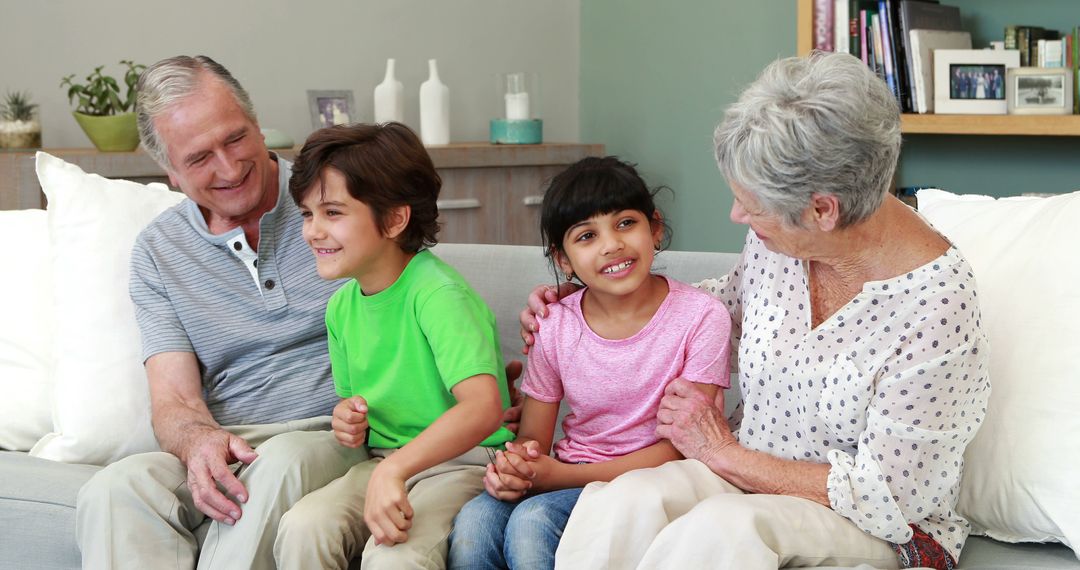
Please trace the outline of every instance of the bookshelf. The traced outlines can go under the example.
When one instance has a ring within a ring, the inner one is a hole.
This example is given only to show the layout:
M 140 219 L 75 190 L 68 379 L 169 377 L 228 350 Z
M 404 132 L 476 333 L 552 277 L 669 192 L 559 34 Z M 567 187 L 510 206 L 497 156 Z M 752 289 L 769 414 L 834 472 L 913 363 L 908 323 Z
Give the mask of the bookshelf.
M 903 114 L 901 118 L 901 129 L 904 134 L 995 135 L 1032 136 L 1080 136 L 1080 115 L 1037 116 L 1025 115 L 959 115 Z M 800 56 L 808 54 L 813 46 L 813 0 L 797 0 L 796 43 L 797 52 Z

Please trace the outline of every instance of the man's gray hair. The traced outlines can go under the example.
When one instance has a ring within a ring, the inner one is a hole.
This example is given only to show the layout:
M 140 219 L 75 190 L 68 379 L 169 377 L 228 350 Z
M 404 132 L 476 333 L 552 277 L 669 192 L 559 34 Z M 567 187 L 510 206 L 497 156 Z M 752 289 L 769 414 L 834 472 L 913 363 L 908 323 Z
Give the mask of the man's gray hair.
M 790 225 L 800 226 L 801 215 L 815 193 L 833 195 L 839 200 L 839 228 L 865 220 L 880 207 L 889 188 L 898 160 L 901 143 L 899 106 L 889 87 L 862 62 L 847 54 L 815 52 L 805 58 L 784 58 L 771 63 L 728 110 L 713 134 L 717 164 L 727 180 L 753 193 L 767 211 L 783 216 Z
M 164 142 L 160 139 L 154 125 L 154 119 L 174 104 L 192 94 L 198 88 L 203 73 L 208 73 L 220 80 L 231 90 L 237 103 L 249 119 L 255 122 L 256 116 L 249 95 L 228 70 L 206 55 L 193 56 L 177 56 L 162 60 L 150 66 L 141 74 L 137 84 L 136 112 L 140 137 L 143 147 L 156 162 L 167 170 L 171 170 L 167 149 Z

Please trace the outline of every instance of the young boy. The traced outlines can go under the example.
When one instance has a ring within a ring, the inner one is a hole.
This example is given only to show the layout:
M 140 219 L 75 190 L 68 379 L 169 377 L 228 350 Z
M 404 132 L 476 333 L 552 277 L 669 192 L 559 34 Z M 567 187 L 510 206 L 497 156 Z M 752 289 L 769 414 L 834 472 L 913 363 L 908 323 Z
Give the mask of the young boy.
M 417 136 L 401 123 L 323 128 L 310 136 L 295 162 L 289 190 L 304 216 L 304 236 L 315 255 L 318 274 L 325 279 L 350 278 L 328 302 L 326 317 L 331 364 L 337 394 L 342 398 L 333 413 L 332 427 L 338 442 L 349 448 L 368 444 L 371 458 L 354 466 L 347 474 L 303 498 L 282 519 L 274 549 L 279 567 L 344 567 L 362 551 L 363 567 L 444 567 L 451 522 L 461 506 L 484 490 L 482 481 L 489 456 L 484 447 L 500 447 L 515 436 L 499 423 L 509 399 L 494 317 L 486 305 L 457 272 L 425 248 L 435 243 L 441 180 Z

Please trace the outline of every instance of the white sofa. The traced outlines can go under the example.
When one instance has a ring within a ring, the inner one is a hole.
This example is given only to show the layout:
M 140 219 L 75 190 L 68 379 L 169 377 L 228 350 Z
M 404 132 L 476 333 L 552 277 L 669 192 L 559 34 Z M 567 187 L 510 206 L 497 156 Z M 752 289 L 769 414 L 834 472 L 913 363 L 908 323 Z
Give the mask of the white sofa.
M 52 357 L 45 348 L 36 357 L 17 361 L 30 352 L 25 345 L 58 328 L 78 329 L 63 319 L 72 317 L 32 306 L 35 302 L 104 304 L 105 293 L 96 289 L 88 273 L 73 292 L 54 281 L 64 269 L 56 264 L 72 263 L 61 240 L 78 239 L 78 255 L 84 255 L 103 230 L 95 224 L 126 224 L 137 227 L 155 208 L 159 210 L 177 198 L 154 194 L 161 189 L 138 188 L 159 201 L 141 204 L 139 216 L 110 204 L 77 203 L 81 219 L 66 228 L 65 192 L 45 187 L 50 199 L 49 228 L 51 272 L 41 269 L 42 261 L 23 254 L 29 243 L 41 250 L 41 232 L 46 215 L 39 212 L 0 212 L 0 264 L 6 268 L 1 293 L 25 297 L 17 299 L 0 295 L 0 386 L 0 446 L 20 448 L 17 440 L 31 440 L 34 429 L 50 431 L 29 450 L 0 451 L 0 568 L 77 568 L 80 560 L 74 534 L 74 510 L 77 491 L 100 467 L 81 463 L 105 463 L 147 445 L 145 378 L 120 378 L 124 385 L 89 386 L 78 394 L 82 407 L 63 400 L 69 397 L 60 361 L 69 356 L 54 352 L 63 346 L 51 338 Z M 1038 465 L 987 465 L 1023 439 L 1001 431 L 987 432 L 1010 441 L 984 441 L 975 450 L 990 457 L 969 457 L 960 504 L 979 516 L 980 530 L 1010 541 L 1075 539 L 1079 485 L 1056 488 L 1057 478 L 1047 481 L 1044 467 L 1066 469 L 1078 459 L 1024 457 Z M 440 244 L 434 251 L 459 270 L 491 305 L 499 321 L 501 346 L 507 358 L 521 358 L 516 319 L 525 295 L 535 284 L 554 281 L 539 247 Z M 1080 569 L 1077 555 L 1064 544 L 1014 544 L 973 536 L 960 559 L 960 568 L 967 570 L 1029 568 Z M 725 273 L 738 257 L 733 253 L 662 252 L 655 268 L 676 278 L 691 282 Z M 123 307 L 109 315 L 77 315 L 81 319 L 111 318 L 116 322 L 104 330 L 100 321 L 88 330 L 112 344 L 130 331 L 123 328 L 132 317 Z M 97 258 L 80 260 L 92 271 L 107 271 L 113 254 L 125 263 L 128 244 L 113 244 L 112 250 L 96 252 Z M 1053 416 L 1061 429 L 1052 444 L 1065 452 L 1077 449 L 1080 432 Z M 1080 369 L 1075 361 L 1068 370 L 1074 387 L 1061 393 L 1061 407 L 1075 415 Z M 90 180 L 98 187 L 83 185 L 80 197 L 101 201 L 103 194 L 137 189 L 116 188 L 113 181 Z M 51 425 L 34 427 L 29 407 L 48 405 L 45 416 Z M 28 324 L 16 322 L 34 315 L 56 321 L 27 334 Z M 1068 316 L 1080 301 L 1074 293 L 1053 310 Z M 998 481 L 987 481 L 986 471 L 1000 471 L 1015 488 L 1001 489 Z M 73 408 L 98 407 L 96 418 L 69 418 Z M 118 303 L 126 298 L 126 279 L 110 276 L 112 288 L 119 290 Z M 1056 206 L 1051 210 L 1080 213 L 1080 199 Z M 1001 312 L 983 310 L 995 342 L 994 328 Z M 990 414 L 1012 412 L 992 398 Z M 78 173 L 69 170 L 62 184 L 81 183 Z M 43 389 L 27 390 L 30 381 L 45 382 Z M 1054 334 L 1077 334 L 1080 319 L 1070 331 L 1054 330 Z M 138 370 L 138 349 L 127 355 Z M 133 235 L 118 237 L 106 231 L 106 239 L 131 239 Z M 1045 498 L 1052 491 L 1058 512 Z M 1070 480 L 1075 471 L 1065 471 L 1059 479 Z M 101 397 L 89 402 L 90 394 L 105 391 Z M 32 376 L 34 362 L 45 365 Z M 1008 389 L 995 383 L 995 395 Z M 1072 225 L 1080 229 L 1080 214 Z M 70 445 L 56 444 L 70 438 Z M 995 520 L 1001 514 L 1010 520 Z

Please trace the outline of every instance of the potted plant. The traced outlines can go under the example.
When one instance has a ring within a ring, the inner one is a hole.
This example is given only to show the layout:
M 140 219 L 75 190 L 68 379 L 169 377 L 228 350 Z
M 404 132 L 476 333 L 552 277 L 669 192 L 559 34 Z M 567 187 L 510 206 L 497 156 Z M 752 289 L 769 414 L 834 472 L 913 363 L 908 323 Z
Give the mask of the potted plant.
M 38 106 L 30 102 L 30 93 L 17 91 L 7 93 L 0 105 L 0 148 L 14 149 L 19 148 L 41 148 L 41 129 L 36 110 Z
M 145 66 L 122 59 L 121 64 L 126 66 L 123 80 L 126 90 L 122 97 L 120 84 L 115 78 L 103 73 L 104 66 L 98 66 L 87 76 L 84 83 L 74 83 L 74 74 L 63 77 L 61 87 L 67 86 L 69 101 L 76 106 L 73 116 L 97 148 L 102 151 L 132 151 L 138 146 L 139 141 L 135 115 L 133 111 L 136 95 L 135 87 L 139 77 Z

